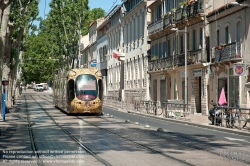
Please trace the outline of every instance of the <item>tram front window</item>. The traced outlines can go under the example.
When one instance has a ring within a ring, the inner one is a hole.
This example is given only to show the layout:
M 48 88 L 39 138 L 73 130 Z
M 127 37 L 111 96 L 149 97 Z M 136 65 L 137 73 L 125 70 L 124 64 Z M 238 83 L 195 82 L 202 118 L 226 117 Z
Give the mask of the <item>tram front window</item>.
M 97 83 L 96 79 L 93 75 L 85 74 L 83 75 L 81 75 L 76 78 L 76 97 L 79 99 L 86 101 L 88 101 L 96 99 L 97 95 Z

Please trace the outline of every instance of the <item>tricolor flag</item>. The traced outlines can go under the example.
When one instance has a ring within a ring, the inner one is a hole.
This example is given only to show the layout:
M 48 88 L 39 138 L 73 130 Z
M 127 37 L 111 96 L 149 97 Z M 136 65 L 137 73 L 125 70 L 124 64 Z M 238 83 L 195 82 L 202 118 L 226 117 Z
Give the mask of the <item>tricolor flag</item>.
M 118 58 L 118 52 L 115 50 L 113 50 L 113 58 L 119 59 Z

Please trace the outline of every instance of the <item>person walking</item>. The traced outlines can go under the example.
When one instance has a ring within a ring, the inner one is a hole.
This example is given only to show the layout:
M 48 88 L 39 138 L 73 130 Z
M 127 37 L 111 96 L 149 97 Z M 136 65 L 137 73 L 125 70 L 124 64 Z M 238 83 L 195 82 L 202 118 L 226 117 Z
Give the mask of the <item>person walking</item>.
M 12 106 L 16 105 L 15 104 L 15 97 L 13 95 L 11 99 L 12 101 Z

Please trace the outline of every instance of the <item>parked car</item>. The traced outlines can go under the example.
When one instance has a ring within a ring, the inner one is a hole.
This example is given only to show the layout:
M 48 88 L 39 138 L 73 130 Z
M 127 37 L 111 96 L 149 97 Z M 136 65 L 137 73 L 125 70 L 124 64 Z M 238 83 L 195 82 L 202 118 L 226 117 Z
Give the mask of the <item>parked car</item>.
M 43 91 L 44 90 L 43 85 L 39 84 L 36 84 L 35 91 Z

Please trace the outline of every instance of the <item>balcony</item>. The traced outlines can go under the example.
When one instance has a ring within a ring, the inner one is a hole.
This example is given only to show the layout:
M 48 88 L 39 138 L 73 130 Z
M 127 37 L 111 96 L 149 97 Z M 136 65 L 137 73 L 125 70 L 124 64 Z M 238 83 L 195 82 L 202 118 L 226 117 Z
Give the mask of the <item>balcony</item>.
M 175 13 L 175 24 L 181 22 L 183 20 L 188 19 L 192 19 L 192 17 L 197 15 L 197 14 L 202 13 L 204 12 L 203 7 L 203 0 L 200 0 L 196 2 L 188 5 L 186 5 L 182 8 L 178 8 Z M 194 17 L 194 19 L 198 19 L 195 17 Z
M 174 17 L 174 14 L 170 14 L 164 17 L 164 27 L 168 27 L 168 26 L 172 25 Z
M 206 50 L 202 49 L 197 49 L 199 50 L 189 51 L 187 53 L 187 65 L 189 65 L 193 64 L 193 65 L 197 64 L 206 63 L 207 61 L 207 54 Z M 185 53 L 180 53 L 182 54 L 176 54 L 174 57 L 174 66 L 178 67 L 179 66 L 184 66 L 185 64 Z
M 159 20 L 148 25 L 148 34 L 151 35 L 157 32 L 162 30 L 163 28 L 163 20 L 161 20 L 163 19 Z
M 242 56 L 241 55 L 241 43 L 239 42 L 235 42 L 222 46 L 220 47 L 222 48 L 216 47 L 218 48 L 213 48 L 212 51 L 212 62 L 217 63 L 225 61 L 237 60 L 241 60 Z
M 151 61 L 149 61 L 148 70 L 149 71 L 154 71 L 167 69 L 171 69 L 173 66 L 173 57 L 171 56 L 168 57 L 159 59 Z

